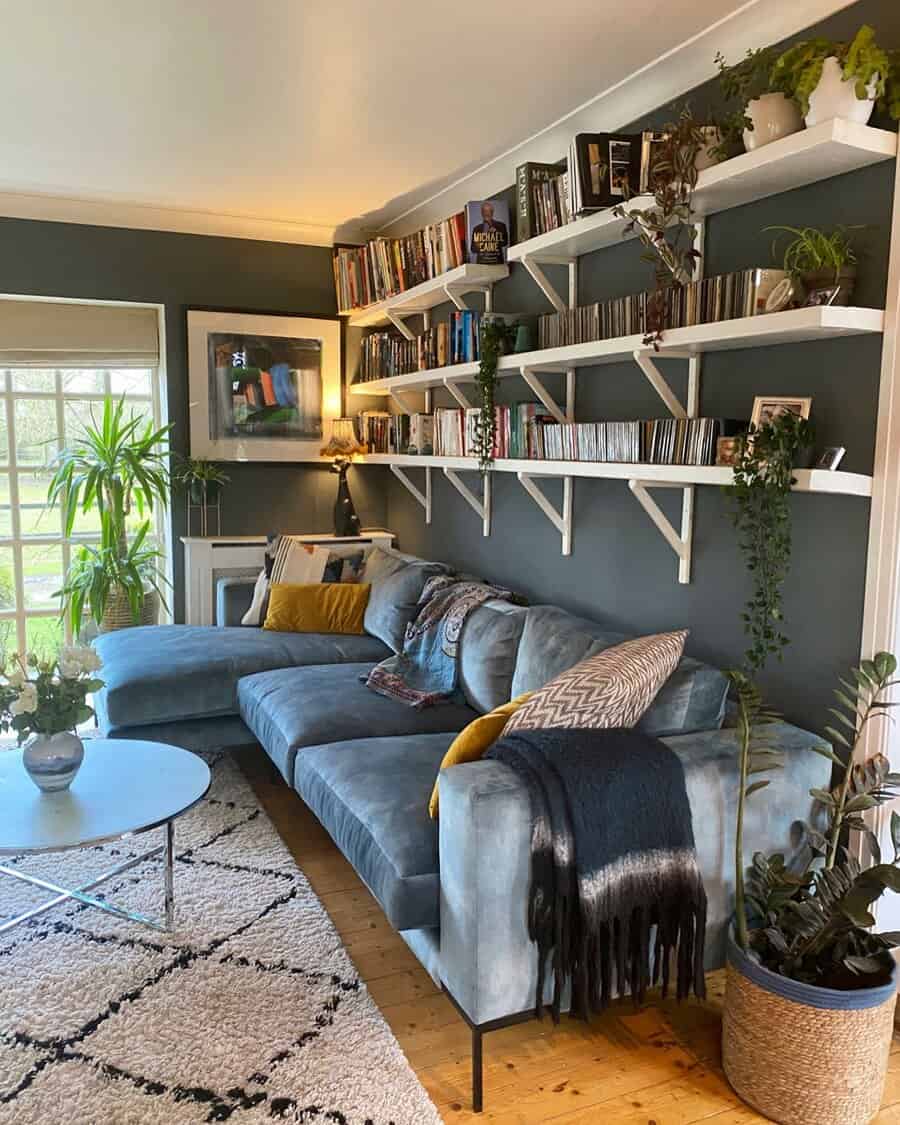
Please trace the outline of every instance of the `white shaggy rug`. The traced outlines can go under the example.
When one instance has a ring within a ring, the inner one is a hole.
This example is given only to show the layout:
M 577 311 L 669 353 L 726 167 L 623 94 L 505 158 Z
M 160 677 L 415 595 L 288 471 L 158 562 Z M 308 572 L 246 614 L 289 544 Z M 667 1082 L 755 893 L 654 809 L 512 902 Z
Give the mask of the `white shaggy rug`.
M 355 970 L 331 922 L 237 767 L 223 755 L 212 760 L 213 784 L 206 800 L 176 822 L 175 930 L 167 935 L 83 905 L 64 904 L 0 936 L 0 1125 L 188 1125 L 215 1120 L 250 1125 L 276 1120 L 342 1125 L 439 1125 L 439 1116 Z M 16 859 L 23 869 L 72 887 L 161 841 L 156 831 L 122 843 L 59 855 Z M 99 888 L 112 901 L 160 918 L 163 912 L 162 861 L 155 858 Z M 47 894 L 0 874 L 0 919 L 47 898 Z

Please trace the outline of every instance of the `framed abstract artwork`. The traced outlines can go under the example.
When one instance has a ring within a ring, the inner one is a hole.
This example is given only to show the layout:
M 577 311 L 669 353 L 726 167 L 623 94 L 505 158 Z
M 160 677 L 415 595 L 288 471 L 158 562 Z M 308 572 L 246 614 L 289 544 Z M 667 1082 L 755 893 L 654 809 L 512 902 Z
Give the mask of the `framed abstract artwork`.
M 333 420 L 341 415 L 341 377 L 340 324 L 339 320 L 190 310 L 187 314 L 191 457 L 220 461 L 317 461 Z

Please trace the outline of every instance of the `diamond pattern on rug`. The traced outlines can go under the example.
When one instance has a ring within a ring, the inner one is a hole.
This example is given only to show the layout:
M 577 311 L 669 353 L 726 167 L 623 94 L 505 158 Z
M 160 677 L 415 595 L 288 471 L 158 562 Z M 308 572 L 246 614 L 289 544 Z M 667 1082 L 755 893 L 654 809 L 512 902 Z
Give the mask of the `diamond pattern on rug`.
M 0 937 L 0 1125 L 41 1125 L 57 1118 L 64 1104 L 66 1125 L 161 1123 L 176 1125 L 228 1120 L 249 1125 L 278 1120 L 363 1125 L 437 1125 L 440 1119 L 354 969 L 334 927 L 238 769 L 226 756 L 216 756 L 209 796 L 176 823 L 176 929 L 167 935 L 79 904 L 63 904 Z M 21 867 L 70 886 L 156 844 L 155 834 L 60 856 L 23 857 Z M 112 901 L 158 918 L 162 911 L 162 861 L 151 859 L 98 888 Z M 8 877 L 0 876 L 0 918 L 42 899 Z

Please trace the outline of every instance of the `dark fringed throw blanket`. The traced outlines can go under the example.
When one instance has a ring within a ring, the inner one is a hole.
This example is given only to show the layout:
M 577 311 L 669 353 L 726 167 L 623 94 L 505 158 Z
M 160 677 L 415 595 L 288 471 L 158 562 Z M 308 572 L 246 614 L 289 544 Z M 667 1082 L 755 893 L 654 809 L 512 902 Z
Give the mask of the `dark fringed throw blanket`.
M 545 979 L 549 967 L 554 975 L 553 1019 L 559 1019 L 562 986 L 567 979 L 572 983 L 572 1014 L 585 1018 L 628 990 L 639 1004 L 647 987 L 661 982 L 665 996 L 674 962 L 677 999 L 684 999 L 691 989 L 702 999 L 705 995 L 703 963 L 707 900 L 696 859 L 691 815 L 681 762 L 661 740 L 630 730 L 549 729 L 517 732 L 499 740 L 486 755 L 512 767 L 528 787 L 534 816 L 528 926 L 538 953 L 536 1015 L 542 1015 Z

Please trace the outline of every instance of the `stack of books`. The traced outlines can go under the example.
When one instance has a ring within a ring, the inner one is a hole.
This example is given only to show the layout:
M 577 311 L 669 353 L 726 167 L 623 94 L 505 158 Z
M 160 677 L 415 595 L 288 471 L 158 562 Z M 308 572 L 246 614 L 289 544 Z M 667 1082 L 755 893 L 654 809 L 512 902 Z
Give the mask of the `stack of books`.
M 664 327 L 669 329 L 756 315 L 765 312 L 766 278 L 773 271 L 760 269 L 748 269 L 697 281 L 685 286 L 673 286 L 665 295 Z M 651 292 L 637 294 L 542 316 L 538 320 L 538 348 L 548 348 L 647 333 L 647 313 Z
M 391 452 L 399 454 L 430 455 L 434 454 L 434 420 L 431 414 L 417 413 L 412 415 L 406 414 L 394 415 L 392 419 L 391 436 Z
M 569 174 L 556 165 L 528 162 L 518 167 L 516 173 L 517 238 L 520 242 L 563 226 L 573 219 L 569 197 Z
M 748 424 L 746 420 L 707 418 L 683 419 L 666 418 L 662 419 L 585 423 L 546 423 L 536 428 L 539 459 L 556 460 L 701 466 L 715 464 L 717 439 L 745 431 Z
M 451 312 L 448 323 L 439 323 L 410 340 L 393 331 L 373 332 L 364 338 L 361 345 L 360 362 L 356 382 L 364 382 L 479 360 L 480 313 L 466 310 Z
M 341 311 L 349 311 L 395 295 L 459 266 L 466 262 L 466 219 L 463 211 L 401 238 L 377 238 L 361 246 L 336 245 L 332 254 L 338 306 Z
M 392 425 L 392 417 L 388 412 L 380 411 L 362 411 L 357 416 L 357 435 L 360 442 L 367 447 L 369 453 L 385 453 L 393 452 L 391 437 Z
M 408 340 L 397 332 L 389 331 L 378 331 L 370 334 L 363 339 L 361 344 L 359 369 L 356 382 L 366 382 L 412 372 L 419 369 L 419 340 Z

